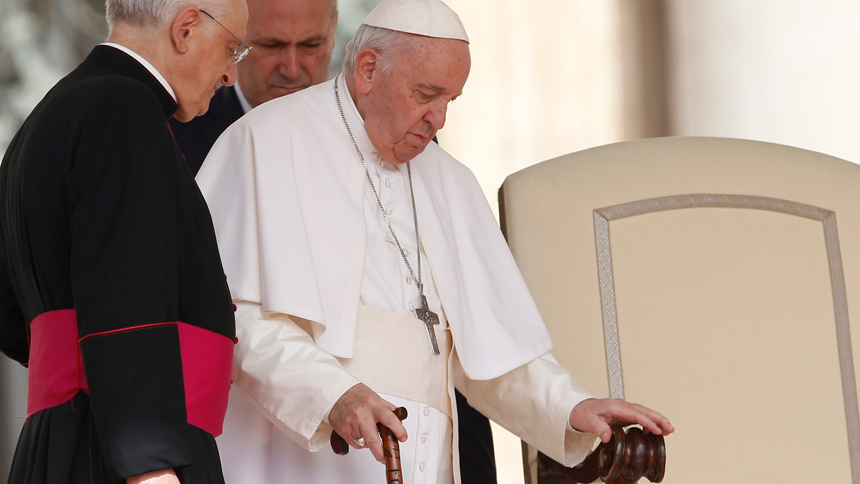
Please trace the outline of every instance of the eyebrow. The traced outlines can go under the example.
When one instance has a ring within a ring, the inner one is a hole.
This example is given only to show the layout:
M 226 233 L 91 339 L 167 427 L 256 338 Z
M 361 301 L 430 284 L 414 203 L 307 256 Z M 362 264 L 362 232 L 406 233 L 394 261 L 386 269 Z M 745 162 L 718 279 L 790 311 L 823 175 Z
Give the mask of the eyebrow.
M 324 35 L 315 35 L 310 37 L 303 39 L 298 42 L 299 44 L 303 44 L 317 42 L 324 42 L 326 39 Z
M 447 89 L 441 86 L 430 84 L 421 83 L 416 87 L 422 88 L 443 92 L 447 92 Z
M 283 44 L 287 43 L 278 38 L 274 37 L 261 37 L 259 38 L 251 39 L 251 42 L 255 43 L 278 44 Z
M 422 89 L 428 89 L 444 93 L 449 91 L 444 87 L 432 84 L 426 84 L 422 83 L 417 85 L 417 88 Z M 463 93 L 462 91 L 451 98 L 452 101 L 460 97 Z
M 291 42 L 285 40 L 277 37 L 262 37 L 251 41 L 257 43 L 261 43 L 283 45 L 289 45 Z M 315 35 L 298 41 L 295 43 L 298 45 L 316 42 L 325 42 L 325 35 Z

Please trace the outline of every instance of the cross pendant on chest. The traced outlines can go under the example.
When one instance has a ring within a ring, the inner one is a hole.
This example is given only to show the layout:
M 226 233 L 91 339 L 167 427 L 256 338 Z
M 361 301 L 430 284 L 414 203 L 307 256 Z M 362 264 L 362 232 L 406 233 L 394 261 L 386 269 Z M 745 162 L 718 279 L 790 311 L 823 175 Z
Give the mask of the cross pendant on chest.
M 430 310 L 425 297 L 423 293 L 420 293 L 421 302 L 421 306 L 415 309 L 417 318 L 423 321 L 427 329 L 428 335 L 432 347 L 433 355 L 439 355 L 440 353 L 435 332 L 434 325 L 438 325 L 440 322 L 437 314 Z

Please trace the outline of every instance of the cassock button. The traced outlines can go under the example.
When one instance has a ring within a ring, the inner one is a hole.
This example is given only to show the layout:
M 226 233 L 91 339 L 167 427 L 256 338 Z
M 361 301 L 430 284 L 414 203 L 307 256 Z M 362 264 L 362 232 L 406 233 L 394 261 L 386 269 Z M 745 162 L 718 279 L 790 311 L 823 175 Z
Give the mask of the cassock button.
M 422 434 L 421 441 L 422 443 L 426 443 L 428 439 L 428 438 L 426 434 L 424 434 L 423 436 Z
M 426 463 L 422 462 L 419 466 L 419 470 L 422 472 L 424 472 L 426 468 Z
M 414 311 L 415 309 L 415 307 L 413 303 L 409 303 L 408 306 L 408 307 L 410 311 Z
M 430 409 L 429 407 L 425 407 L 423 411 L 424 416 L 429 416 L 430 414 Z
M 387 207 L 386 209 L 385 207 L 385 212 L 387 215 L 391 215 L 393 212 L 393 208 L 389 207 Z
M 386 187 L 391 188 L 393 184 L 392 180 L 389 178 L 388 177 L 385 181 L 385 183 Z
M 235 313 L 237 310 L 237 306 L 236 304 L 232 304 L 233 310 Z
M 412 276 L 407 276 L 406 280 L 407 284 L 411 285 L 413 281 L 411 277 Z

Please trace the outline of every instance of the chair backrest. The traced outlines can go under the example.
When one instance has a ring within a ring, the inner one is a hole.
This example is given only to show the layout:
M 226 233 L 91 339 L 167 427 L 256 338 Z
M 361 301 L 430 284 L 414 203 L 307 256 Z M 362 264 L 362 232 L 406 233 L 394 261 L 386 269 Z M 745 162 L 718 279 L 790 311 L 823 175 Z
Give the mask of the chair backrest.
M 501 219 L 505 235 L 555 341 L 554 355 L 588 388 L 600 396 L 622 397 L 650 406 L 669 416 L 678 431 L 667 439 L 666 484 L 754 483 L 860 483 L 860 427 L 856 370 L 860 363 L 860 193 L 860 166 L 826 155 L 769 143 L 717 138 L 663 138 L 608 145 L 552 159 L 508 176 L 500 191 Z M 534 449 L 527 450 L 527 482 L 535 483 Z

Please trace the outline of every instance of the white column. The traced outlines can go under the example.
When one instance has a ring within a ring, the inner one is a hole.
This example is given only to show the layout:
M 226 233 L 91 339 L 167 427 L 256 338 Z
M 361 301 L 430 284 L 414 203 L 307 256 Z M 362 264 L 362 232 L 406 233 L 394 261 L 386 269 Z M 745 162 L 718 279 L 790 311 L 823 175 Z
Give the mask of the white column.
M 737 137 L 775 142 L 823 152 L 860 163 L 860 138 L 857 134 L 860 118 L 860 33 L 856 21 L 860 16 L 860 3 L 853 0 L 757 0 L 753 2 L 742 0 L 668 0 L 671 130 L 673 134 Z
M 541 0 L 535 3 L 516 0 L 448 0 L 448 4 L 459 14 L 470 37 L 472 69 L 462 97 L 450 104 L 446 126 L 439 135 L 441 145 L 475 172 L 492 206 L 496 208 L 496 191 L 508 174 L 537 162 L 574 151 L 618 140 L 623 137 L 621 94 L 622 85 L 618 1 L 594 0 Z

